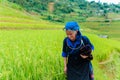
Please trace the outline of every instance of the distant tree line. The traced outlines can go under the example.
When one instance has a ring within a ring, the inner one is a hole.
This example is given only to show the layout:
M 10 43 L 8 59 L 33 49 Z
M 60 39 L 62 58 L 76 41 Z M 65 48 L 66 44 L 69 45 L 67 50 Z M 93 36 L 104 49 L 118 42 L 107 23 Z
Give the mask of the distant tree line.
M 26 11 L 31 12 L 31 11 L 39 13 L 42 16 L 44 16 L 43 19 L 47 19 L 48 20 L 62 22 L 70 20 L 85 21 L 86 19 L 87 18 L 93 16 L 105 16 L 107 19 L 107 13 L 111 12 L 118 13 L 119 15 L 120 11 L 120 3 L 118 4 L 113 4 L 101 3 L 93 1 L 89 2 L 85 0 L 8 0 L 8 1 L 19 4 L 19 5 L 23 7 Z

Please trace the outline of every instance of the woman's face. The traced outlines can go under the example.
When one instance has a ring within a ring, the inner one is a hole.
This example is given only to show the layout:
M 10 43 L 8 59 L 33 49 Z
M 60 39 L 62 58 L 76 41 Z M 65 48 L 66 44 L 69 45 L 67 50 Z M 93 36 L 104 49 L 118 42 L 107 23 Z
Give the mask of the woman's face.
M 66 34 L 68 38 L 72 41 L 75 41 L 77 32 L 78 31 L 66 30 Z

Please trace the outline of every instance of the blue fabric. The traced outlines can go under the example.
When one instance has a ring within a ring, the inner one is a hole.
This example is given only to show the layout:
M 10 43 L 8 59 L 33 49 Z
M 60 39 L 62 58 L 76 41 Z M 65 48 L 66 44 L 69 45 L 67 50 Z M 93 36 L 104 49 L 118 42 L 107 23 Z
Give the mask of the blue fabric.
M 73 43 L 69 38 L 65 38 L 63 43 L 64 47 L 63 45 L 62 57 L 67 57 L 68 56 L 68 52 L 67 52 L 65 48 L 67 45 L 73 48 L 75 48 L 79 45 L 81 45 L 81 40 L 80 42 L 81 39 L 81 37 L 84 43 L 85 44 L 89 44 L 90 45 L 92 50 L 94 50 L 94 46 L 92 45 L 90 41 L 86 36 L 82 36 L 80 32 L 78 31 L 76 38 L 76 39 Z M 69 53 L 72 54 L 74 51 L 75 50 L 71 50 Z M 67 44 L 66 45 L 66 43 L 67 43 Z
M 93 44 L 91 44 L 90 40 L 85 36 L 82 37 L 86 40 L 85 41 L 84 40 L 85 44 L 89 44 L 90 45 L 92 50 L 94 50 L 94 48 Z
M 89 44 L 92 50 L 94 50 L 94 46 L 93 45 L 90 41 L 85 35 L 84 38 L 86 40 L 86 44 Z
M 81 44 L 80 37 L 78 34 L 76 37 L 76 41 L 75 39 L 74 43 L 68 38 L 67 37 L 67 42 L 70 47 L 75 48 L 76 48 L 77 45 Z
M 67 57 L 67 52 L 66 54 L 63 50 L 62 55 L 62 57 Z
M 76 36 L 76 39 L 73 43 L 68 37 L 67 40 L 68 46 L 72 47 L 73 48 L 77 48 L 78 45 L 81 45 L 81 40 L 80 42 L 81 38 L 81 35 L 79 31 L 78 32 Z M 70 54 L 73 53 L 74 50 L 71 50 Z
M 72 21 L 71 22 L 67 22 L 64 28 L 65 30 L 69 30 L 78 31 L 78 32 L 76 36 L 76 40 L 73 42 L 68 38 L 65 39 L 63 45 L 64 45 L 62 55 L 63 57 L 67 57 L 68 53 L 67 55 L 68 51 L 67 53 L 65 48 L 67 45 L 65 45 L 67 41 L 68 45 L 68 46 L 73 47 L 71 48 L 75 48 L 79 45 L 81 45 L 81 41 L 80 41 L 82 37 L 84 37 L 84 41 L 85 43 L 83 44 L 90 44 L 90 45 L 93 51 L 94 49 L 94 47 L 91 43 L 87 37 L 83 36 L 82 35 L 80 31 L 80 28 L 78 24 L 76 23 L 78 22 Z M 75 50 L 71 50 L 70 53 L 71 53 Z
M 94 50 L 94 46 L 92 44 L 91 49 Z
M 90 61 L 89 66 L 90 74 L 89 72 L 91 80 L 94 80 L 94 77 L 92 64 Z
M 73 21 L 71 22 L 67 22 L 64 28 L 64 29 L 69 30 L 76 30 L 74 31 L 78 30 L 78 32 L 80 28 L 78 24 L 76 24 L 78 23 Z

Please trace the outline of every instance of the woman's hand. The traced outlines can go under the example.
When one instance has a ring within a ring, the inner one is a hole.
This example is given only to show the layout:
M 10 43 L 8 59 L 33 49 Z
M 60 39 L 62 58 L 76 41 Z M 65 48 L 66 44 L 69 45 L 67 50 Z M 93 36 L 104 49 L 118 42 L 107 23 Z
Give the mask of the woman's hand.
M 64 73 L 67 74 L 67 57 L 64 57 Z
M 64 73 L 67 74 L 67 67 L 65 65 L 64 69 Z
M 84 59 L 88 58 L 89 57 L 81 54 L 79 55 Z

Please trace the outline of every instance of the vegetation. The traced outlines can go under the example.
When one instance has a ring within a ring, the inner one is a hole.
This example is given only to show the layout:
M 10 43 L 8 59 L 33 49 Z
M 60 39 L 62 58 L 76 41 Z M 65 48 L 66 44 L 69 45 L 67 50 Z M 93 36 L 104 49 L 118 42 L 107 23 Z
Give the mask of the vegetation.
M 89 2 L 85 0 L 45 0 L 47 1 L 41 0 L 8 0 L 8 1 L 19 4 L 20 6 L 24 8 L 29 12 L 36 12 L 40 14 L 40 15 L 45 17 L 42 19 L 45 19 L 53 21 L 61 22 L 65 22 L 69 20 L 75 20 L 81 22 L 86 21 L 86 18 L 95 16 L 101 16 L 105 18 L 106 19 L 110 18 L 108 17 L 108 13 L 112 13 L 111 12 L 115 13 L 120 14 L 120 4 L 110 4 L 98 2 L 93 1 Z
M 27 13 L 24 9 L 17 5 L 9 2 L 7 1 L 2 2 L 0 4 L 1 4 L 0 7 L 0 28 L 9 28 L 7 29 L 14 28 L 12 29 L 16 28 L 18 29 L 22 28 L 26 29 L 27 28 L 52 28 L 54 24 L 54 28 L 60 28 L 61 26 L 61 24 L 59 23 L 55 24 L 57 23 L 53 23 L 45 20 L 39 19 L 42 17 L 38 15 L 33 15 L 29 13 Z M 17 6 L 17 8 L 13 8 L 15 7 Z
M 62 41 L 65 36 L 65 32 L 60 30 L 40 30 L 42 31 L 36 30 L 17 30 L 9 31 L 3 30 L 1 31 L 0 32 L 0 42 L 0 59 L 1 57 L 0 64 L 0 79 L 3 80 L 7 80 L 5 79 L 12 80 L 24 79 L 35 80 L 65 80 L 65 77 L 63 71 L 63 60 L 61 56 Z M 93 53 L 94 58 L 93 63 L 95 76 L 95 80 L 111 80 L 120 79 L 119 72 L 118 70 L 120 69 L 119 64 L 119 57 L 120 55 L 117 53 L 112 53 L 115 51 L 120 51 L 120 42 L 115 41 L 111 40 L 105 39 L 100 38 L 92 34 L 88 34 L 84 33 L 84 35 L 86 35 L 90 38 L 93 43 L 95 47 L 95 51 Z M 112 79 L 109 79 L 108 75 L 112 74 Z M 110 58 L 110 62 L 106 63 L 102 63 L 105 61 L 109 60 Z M 115 59 L 111 59 L 111 57 L 113 58 Z M 111 69 L 114 68 L 114 70 Z
M 65 76 L 63 72 L 63 60 L 61 56 L 62 44 L 64 37 L 66 36 L 64 31 L 60 30 L 64 27 L 64 24 L 55 22 L 54 23 L 47 20 L 43 20 L 43 18 L 46 19 L 46 16 L 41 16 L 37 14 L 39 13 L 31 12 L 29 13 L 25 11 L 24 7 L 22 7 L 14 3 L 9 2 L 5 0 L 0 0 L 0 80 L 65 80 Z M 119 29 L 120 22 L 118 21 L 107 22 L 102 22 L 94 21 L 96 22 L 91 22 L 91 20 L 95 20 L 97 18 L 101 19 L 99 20 L 104 20 L 104 17 L 99 17 L 95 16 L 95 17 L 91 15 L 93 17 L 89 17 L 86 19 L 90 22 L 80 22 L 81 30 L 83 34 L 84 35 L 88 36 L 95 47 L 95 49 L 93 52 L 94 60 L 92 61 L 94 69 L 95 79 L 96 80 L 119 80 L 120 78 L 120 63 L 119 65 L 120 57 L 120 44 L 119 39 L 120 41 L 119 34 L 120 34 Z M 64 17 L 64 15 L 68 17 L 72 14 L 66 11 L 66 13 L 62 14 L 63 12 L 60 11 L 60 14 L 52 12 L 48 18 L 55 17 L 54 19 L 57 20 L 56 17 L 59 18 L 56 15 L 60 15 Z M 120 14 L 114 13 L 110 13 L 107 15 L 113 15 L 111 16 L 107 16 L 113 18 L 115 17 L 118 18 Z M 99 38 L 101 37 L 97 36 L 101 34 L 105 35 L 104 34 L 108 35 L 109 38 Z M 74 7 L 73 10 L 79 11 L 83 12 L 83 10 L 78 10 Z M 40 29 L 52 29 L 50 30 L 38 30 Z M 76 18 L 80 19 L 77 17 L 72 16 L 73 19 Z M 73 2 L 78 0 L 68 0 Z M 83 18 L 81 16 L 80 18 L 85 19 L 83 15 Z M 23 0 L 16 0 L 19 1 L 25 1 Z M 45 10 L 46 11 L 46 15 L 48 15 L 47 11 Z M 36 1 L 38 0 L 33 0 Z M 60 7 L 55 7 L 58 8 Z M 69 20 L 71 19 L 70 17 Z M 55 29 L 57 30 L 52 30 Z M 113 39 L 115 40 L 110 40 Z
M 53 22 L 55 23 L 45 20 L 40 19 L 44 17 L 41 16 L 36 14 L 31 14 L 27 12 L 22 8 L 20 6 L 13 3 L 11 3 L 7 1 L 3 1 L 2 3 L 1 1 L 0 10 L 0 28 L 3 29 L 47 29 L 45 28 L 49 29 L 53 29 L 51 28 L 58 29 L 62 29 L 64 26 L 65 25 L 61 23 L 57 23 Z M 99 22 L 95 21 L 97 22 L 81 22 L 80 25 L 84 32 L 88 32 L 99 35 L 107 35 L 111 40 L 111 38 L 113 39 L 120 40 L 119 36 L 120 34 L 119 27 L 120 23 L 119 21 L 103 22 Z M 89 21 L 93 21 L 98 19 L 102 21 L 103 19 L 104 21 L 104 18 L 94 17 L 90 17 L 86 19 Z M 112 18 L 119 18 L 120 16 L 120 15 L 113 13 L 111 14 L 107 14 Z
M 84 32 L 96 34 L 99 36 L 102 35 L 100 36 L 104 35 L 102 36 L 106 35 L 107 37 L 107 38 L 111 39 L 120 40 L 119 35 L 120 35 L 120 31 L 119 31 L 120 29 L 119 24 L 120 26 L 120 21 L 114 21 L 112 22 L 106 22 L 108 23 L 104 22 L 88 22 L 80 23 L 81 26 Z

